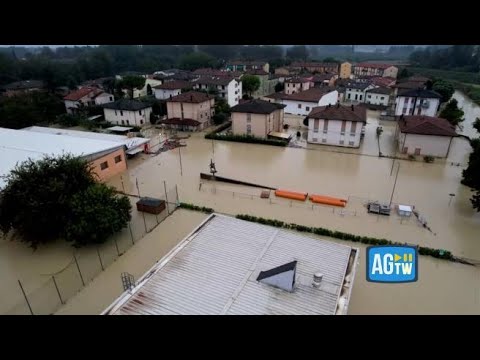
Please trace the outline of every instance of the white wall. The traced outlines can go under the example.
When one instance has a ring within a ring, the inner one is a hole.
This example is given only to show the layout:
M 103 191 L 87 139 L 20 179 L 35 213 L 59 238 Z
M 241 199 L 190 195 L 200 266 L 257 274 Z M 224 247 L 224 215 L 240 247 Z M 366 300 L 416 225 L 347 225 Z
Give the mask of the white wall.
M 413 134 L 409 134 L 399 133 L 398 140 L 398 145 L 399 151 L 403 153 L 415 155 L 415 150 L 420 148 L 420 154 L 417 156 L 426 156 L 443 157 L 441 158 L 447 157 L 450 142 L 452 138 L 448 136 L 423 135 Z
M 280 101 L 280 103 L 286 105 L 284 112 L 286 113 L 298 115 L 308 115 L 313 108 L 317 106 L 325 106 L 329 104 L 334 105 L 338 102 L 338 91 L 334 90 L 322 96 L 322 98 L 317 102 L 308 102 L 304 101 L 288 100 L 284 99 Z
M 426 99 L 424 98 L 417 98 L 411 97 L 397 96 L 396 101 L 395 115 L 397 116 L 402 115 L 417 115 L 436 116 L 437 111 L 440 103 L 439 99 L 433 98 Z M 425 108 L 420 105 L 422 101 L 429 101 L 429 106 Z M 415 106 L 415 113 L 413 114 L 411 112 Z M 405 103 L 406 107 L 404 109 Z
M 78 103 L 77 101 L 65 100 L 64 103 L 65 103 L 66 111 L 67 113 L 72 114 L 73 112 L 73 110 L 71 109 L 77 108 Z
M 104 114 L 105 120 L 119 125 L 142 126 L 150 123 L 150 114 L 153 108 L 147 108 L 135 111 L 118 110 L 110 109 L 104 109 Z
M 112 102 L 114 101 L 114 97 L 112 94 L 104 93 L 95 98 L 95 104 L 98 105 L 99 105 Z
M 323 96 L 322 97 L 319 101 L 317 106 L 325 106 L 331 104 L 329 105 L 334 105 L 337 103 L 339 96 L 338 91 L 336 90 L 333 91 L 328 93 Z
M 307 142 L 315 144 L 332 145 L 346 147 L 360 147 L 361 131 L 364 124 L 361 122 L 356 122 L 356 129 L 352 136 L 351 128 L 353 122 L 349 121 L 345 121 L 345 130 L 343 134 L 341 130 L 343 121 L 337 120 L 328 120 L 328 128 L 326 133 L 324 133 L 324 120 L 321 119 L 309 119 L 309 125 Z M 314 124 L 315 120 L 318 120 L 318 129 L 315 133 Z M 343 144 L 340 142 L 343 141 Z
M 388 106 L 389 96 L 390 95 L 384 94 L 378 94 L 370 92 L 368 92 L 364 95 L 366 95 L 365 103 L 369 104 L 380 105 Z
M 227 101 L 230 106 L 234 106 L 238 104 L 240 99 L 242 98 L 242 83 L 235 80 L 232 80 L 226 87 L 226 97 Z
M 181 93 L 181 89 L 172 89 L 174 90 L 166 89 L 152 89 L 154 90 L 154 94 L 156 99 L 167 99 L 171 96 L 173 97 L 178 95 Z

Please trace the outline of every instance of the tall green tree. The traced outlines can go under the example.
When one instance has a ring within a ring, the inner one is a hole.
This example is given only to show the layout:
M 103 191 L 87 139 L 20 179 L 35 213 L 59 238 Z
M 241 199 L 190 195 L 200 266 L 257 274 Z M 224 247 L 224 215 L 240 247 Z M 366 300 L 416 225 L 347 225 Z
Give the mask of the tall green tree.
M 130 98 L 133 99 L 134 91 L 135 89 L 139 90 L 143 88 L 145 84 L 146 79 L 144 77 L 140 76 L 130 75 L 126 75 L 128 76 L 123 77 L 121 81 L 120 82 L 120 86 L 127 89 L 129 93 Z
M 451 99 L 446 105 L 444 109 L 440 112 L 440 117 L 448 120 L 451 124 L 455 126 L 457 125 L 464 120 L 463 115 L 464 117 L 464 112 L 463 110 L 458 108 L 458 103 L 456 99 Z
M 215 58 L 205 53 L 201 52 L 195 52 L 182 56 L 179 60 L 179 68 L 186 70 L 194 70 L 200 68 L 205 68 L 214 67 L 215 63 L 216 63 Z
M 30 243 L 35 249 L 39 244 L 63 238 L 73 242 L 77 245 L 83 245 L 91 242 L 96 243 L 106 240 L 105 234 L 99 233 L 106 230 L 107 236 L 127 225 L 130 215 L 130 202 L 124 197 L 117 197 L 112 189 L 104 184 L 96 183 L 92 169 L 86 160 L 66 154 L 58 157 L 47 156 L 37 161 L 30 159 L 18 165 L 5 177 L 6 183 L 0 198 L 0 231 L 8 233 L 13 231 L 21 240 Z
M 432 90 L 436 91 L 438 93 L 442 96 L 441 101 L 443 103 L 449 101 L 452 97 L 455 90 L 453 86 L 450 82 L 443 80 L 439 79 L 434 81 L 432 88 Z
M 244 91 L 251 97 L 253 93 L 259 89 L 260 85 L 260 80 L 257 76 L 251 75 L 244 75 L 241 80 L 242 82 L 242 90 Z

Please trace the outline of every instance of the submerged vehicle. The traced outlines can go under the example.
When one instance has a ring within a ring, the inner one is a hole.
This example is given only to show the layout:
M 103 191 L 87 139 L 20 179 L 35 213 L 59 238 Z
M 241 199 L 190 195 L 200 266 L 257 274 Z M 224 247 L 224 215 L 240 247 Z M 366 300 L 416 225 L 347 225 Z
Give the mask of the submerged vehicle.
M 369 213 L 373 213 L 385 215 L 389 216 L 391 211 L 390 206 L 385 204 L 381 204 L 377 202 L 371 202 L 367 204 L 367 208 Z

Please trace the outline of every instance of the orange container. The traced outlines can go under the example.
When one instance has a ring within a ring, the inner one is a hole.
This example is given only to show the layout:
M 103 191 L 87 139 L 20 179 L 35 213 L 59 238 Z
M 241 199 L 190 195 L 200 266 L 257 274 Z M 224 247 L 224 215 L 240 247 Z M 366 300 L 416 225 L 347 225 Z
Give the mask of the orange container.
M 315 197 L 316 199 L 321 198 L 330 200 L 341 201 L 345 203 L 347 203 L 347 200 L 345 199 L 333 197 L 322 195 L 313 194 L 309 196 L 310 200 Z
M 278 197 L 282 197 L 297 200 L 304 201 L 306 200 L 308 195 L 307 193 L 303 193 L 295 192 L 287 190 L 278 189 L 276 190 L 275 191 L 275 195 Z
M 341 207 L 345 207 L 346 205 L 346 203 L 345 202 L 338 199 L 330 199 L 323 197 L 313 195 L 315 196 L 310 196 L 310 200 L 315 203 L 319 203 L 321 204 L 337 206 Z

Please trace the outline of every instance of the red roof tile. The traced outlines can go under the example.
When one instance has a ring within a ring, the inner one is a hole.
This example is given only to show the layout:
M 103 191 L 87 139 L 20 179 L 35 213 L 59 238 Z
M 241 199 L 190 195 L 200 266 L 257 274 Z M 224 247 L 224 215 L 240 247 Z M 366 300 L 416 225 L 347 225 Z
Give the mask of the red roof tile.
M 155 89 L 159 89 L 172 90 L 179 89 L 190 88 L 194 85 L 191 82 L 178 80 L 173 80 L 175 81 L 168 81 L 163 84 L 152 87 Z
M 318 107 L 314 107 L 309 114 L 307 118 L 315 118 L 333 120 L 340 120 L 360 122 L 366 122 L 366 108 L 363 106 L 345 106 L 337 104 L 337 105 L 322 106 Z
M 358 67 L 375 68 L 382 69 L 386 69 L 395 65 L 387 64 L 378 63 L 374 63 L 362 62 L 364 63 L 359 63 L 354 66 Z
M 411 116 L 401 116 L 398 121 L 399 127 L 402 133 L 406 133 L 424 135 L 451 136 L 457 136 L 454 126 L 449 123 L 446 119 L 434 117 L 419 115 L 415 115 Z
M 73 91 L 64 97 L 64 100 L 77 101 L 81 99 L 94 91 L 94 95 L 97 95 L 103 91 L 99 89 L 94 87 L 84 87 L 78 90 L 74 91 Z
M 199 103 L 207 101 L 213 99 L 214 97 L 204 93 L 203 92 L 189 91 L 190 92 L 183 93 L 173 97 L 167 100 L 169 102 L 175 102 L 194 103 Z

